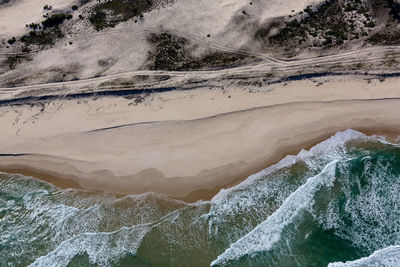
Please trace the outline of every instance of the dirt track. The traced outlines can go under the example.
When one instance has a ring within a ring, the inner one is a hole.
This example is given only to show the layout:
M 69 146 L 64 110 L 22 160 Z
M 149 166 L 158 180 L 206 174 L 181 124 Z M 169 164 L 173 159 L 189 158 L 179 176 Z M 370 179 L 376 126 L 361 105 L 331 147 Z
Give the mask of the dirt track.
M 370 47 L 347 52 L 338 53 L 325 56 L 284 59 L 272 58 L 266 55 L 258 55 L 260 61 L 250 63 L 246 65 L 227 69 L 184 71 L 142 70 L 138 70 L 80 80 L 41 84 L 36 84 L 18 87 L 0 88 L 0 100 L 7 100 L 20 97 L 54 95 L 63 96 L 74 93 L 78 93 L 99 92 L 107 90 L 138 90 L 142 91 L 160 88 L 178 88 L 187 89 L 190 85 L 196 83 L 206 87 L 207 81 L 216 81 L 227 80 L 237 78 L 245 79 L 266 78 L 273 81 L 278 81 L 290 76 L 295 76 L 316 73 L 335 73 L 337 67 L 342 69 L 339 73 L 344 74 L 364 73 L 366 72 L 374 74 L 389 73 L 386 71 L 380 71 L 381 67 L 378 64 L 385 65 L 389 60 L 396 61 L 400 58 L 400 47 L 392 46 L 387 46 L 383 47 Z M 162 81 L 142 83 L 136 83 L 133 85 L 123 85 L 119 84 L 118 79 L 125 79 L 134 77 L 139 75 L 153 77 L 162 76 L 168 76 L 169 78 Z M 360 70 L 360 66 L 365 66 L 369 64 L 369 70 Z M 222 47 L 218 47 L 218 48 L 227 52 L 230 48 Z M 106 81 L 110 85 L 103 85 Z

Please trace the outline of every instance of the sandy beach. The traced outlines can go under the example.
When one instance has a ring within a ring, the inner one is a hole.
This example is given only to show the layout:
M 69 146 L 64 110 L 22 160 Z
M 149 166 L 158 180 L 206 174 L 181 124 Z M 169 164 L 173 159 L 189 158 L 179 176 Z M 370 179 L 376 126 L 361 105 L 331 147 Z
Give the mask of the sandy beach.
M 55 100 L 39 105 L 19 105 L 0 108 L 0 124 L 4 126 L 0 134 L 1 146 L 0 170 L 34 176 L 51 182 L 61 187 L 79 187 L 123 194 L 138 194 L 150 191 L 165 194 L 171 197 L 193 201 L 210 198 L 221 188 L 234 184 L 280 160 L 288 154 L 296 154 L 302 149 L 325 139 L 339 131 L 351 128 L 372 134 L 389 131 L 398 132 L 400 128 L 397 120 L 400 115 L 400 93 L 398 89 L 399 78 L 391 78 L 384 81 L 366 79 L 362 77 L 342 76 L 338 77 L 326 77 L 318 81 L 307 80 L 276 84 L 258 91 L 251 92 L 238 88 L 216 91 L 200 89 L 151 94 L 141 103 L 132 106 L 131 100 L 121 97 L 104 97 L 96 99 Z
M 184 267 L 225 266 L 400 266 L 400 24 L 400 0 L 365 1 L 351 0 L 271 0 L 259 1 L 237 0 L 80 0 L 0 0 L 0 245 L 1 249 L 0 266 L 180 266 Z

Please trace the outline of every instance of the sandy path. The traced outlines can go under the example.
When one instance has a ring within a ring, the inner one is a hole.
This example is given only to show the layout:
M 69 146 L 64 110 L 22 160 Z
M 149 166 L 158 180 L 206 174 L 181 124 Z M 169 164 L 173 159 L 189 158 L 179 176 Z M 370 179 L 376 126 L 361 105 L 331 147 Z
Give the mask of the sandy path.
M 388 46 L 386 47 L 368 47 L 356 50 L 318 57 L 312 57 L 298 58 L 285 61 L 278 59 L 272 59 L 278 62 L 273 62 L 270 59 L 229 69 L 187 71 L 137 70 L 120 73 L 111 74 L 99 77 L 70 81 L 41 84 L 35 84 L 17 87 L 0 87 L 0 100 L 5 99 L 11 99 L 19 96 L 19 94 L 29 95 L 30 92 L 40 92 L 41 95 L 50 95 L 55 94 L 62 95 L 79 92 L 90 91 L 99 91 L 113 89 L 113 90 L 122 89 L 128 90 L 137 89 L 141 90 L 146 89 L 151 89 L 159 87 L 168 87 L 179 86 L 190 80 L 197 80 L 224 79 L 228 76 L 252 77 L 259 76 L 260 78 L 272 76 L 281 77 L 306 73 L 314 73 L 319 71 L 328 72 L 332 68 L 339 66 L 351 66 L 355 67 L 355 73 L 359 67 L 357 64 L 386 64 L 391 60 L 400 60 L 400 47 Z M 119 86 L 118 84 L 111 86 L 104 86 L 102 83 L 118 79 L 130 78 L 142 75 L 151 77 L 164 76 L 170 76 L 169 80 L 144 85 L 140 84 L 128 86 Z M 374 74 L 374 67 L 369 71 Z

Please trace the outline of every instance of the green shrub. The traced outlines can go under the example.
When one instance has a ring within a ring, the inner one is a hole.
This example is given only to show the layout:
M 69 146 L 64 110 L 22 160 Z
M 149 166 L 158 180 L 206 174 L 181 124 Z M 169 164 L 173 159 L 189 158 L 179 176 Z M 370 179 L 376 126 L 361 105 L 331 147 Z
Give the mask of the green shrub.
M 46 20 L 42 21 L 42 24 L 44 28 L 49 28 L 54 27 L 58 25 L 63 23 L 65 19 L 69 19 L 72 18 L 72 14 L 70 18 L 68 18 L 69 13 L 68 15 L 67 15 L 63 13 L 56 13 L 58 14 L 54 14 L 47 18 Z
M 365 27 L 372 28 L 376 26 L 374 22 L 370 21 L 366 23 L 365 22 Z
M 307 14 L 312 14 L 313 13 L 313 9 L 312 11 L 311 6 L 307 6 L 304 10 L 304 12 L 309 13 Z
M 15 37 L 11 37 L 13 38 L 10 38 L 7 42 L 11 45 L 15 43 L 16 42 L 16 38 Z
M 25 26 L 31 29 L 34 29 L 35 30 L 39 28 L 40 26 L 40 25 L 35 23 L 31 23 L 31 24 Z
M 64 36 L 60 28 L 59 27 L 55 27 L 50 31 L 40 31 L 38 32 L 34 31 L 30 31 L 30 33 L 26 35 L 22 36 L 20 40 L 27 45 L 41 45 L 41 46 L 54 44 L 54 41 L 58 38 L 60 38 Z
M 9 69 L 15 69 L 16 66 L 24 61 L 30 60 L 30 58 L 24 55 L 12 55 L 8 57 L 7 58 L 4 62 L 2 62 L 0 63 L 4 63 L 8 65 Z
M 324 40 L 323 45 L 328 45 L 332 44 L 332 38 L 328 37 L 326 37 L 325 42 Z
M 143 19 L 143 13 L 148 11 L 153 6 L 152 1 L 148 0 L 110 0 L 102 3 L 98 5 L 94 8 L 92 13 L 89 18 L 89 20 L 96 29 L 96 30 L 100 30 L 107 27 L 113 27 L 122 21 L 126 21 L 134 17 L 138 18 Z
M 98 12 L 97 12 L 89 18 L 89 20 L 91 23 L 91 24 L 95 26 L 96 30 L 100 30 L 108 26 L 108 24 L 106 14 L 105 12 L 100 11 Z
M 358 9 L 357 8 L 355 5 L 350 5 L 352 4 L 347 3 L 345 7 L 345 11 L 348 12 L 354 11 Z

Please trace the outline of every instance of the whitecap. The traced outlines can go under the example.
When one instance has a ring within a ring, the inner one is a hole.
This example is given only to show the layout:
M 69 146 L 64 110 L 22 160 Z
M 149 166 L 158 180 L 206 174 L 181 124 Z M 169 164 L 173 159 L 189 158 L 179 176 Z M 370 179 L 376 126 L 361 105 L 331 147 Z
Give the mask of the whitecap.
M 323 158 L 326 162 L 325 164 L 339 158 L 343 157 L 346 153 L 344 145 L 348 142 L 354 140 L 366 140 L 371 137 L 355 130 L 349 129 L 341 132 L 338 132 L 333 136 L 326 140 L 314 146 L 309 150 L 303 150 L 296 155 L 289 155 L 277 163 L 257 173 L 250 176 L 245 180 L 237 185 L 228 189 L 222 189 L 218 194 L 213 197 L 211 201 L 216 204 L 222 201 L 229 194 L 240 190 L 250 186 L 255 180 L 261 179 L 275 171 L 295 164 L 299 159 L 307 162 L 310 161 L 309 164 L 314 163 L 315 166 L 320 165 L 310 159 L 317 156 L 323 154 Z
M 374 252 L 374 253 L 367 257 L 352 261 L 348 261 L 344 263 L 340 262 L 330 263 L 327 267 L 363 267 L 367 266 L 374 267 L 396 267 L 400 266 L 400 246 L 390 246 L 383 249 Z
M 117 231 L 108 233 L 84 233 L 64 241 L 51 252 L 46 255 L 39 258 L 29 266 L 66 266 L 75 256 L 87 253 L 90 263 L 102 266 L 111 266 L 113 262 L 129 254 L 134 256 L 148 230 L 146 226 L 141 225 L 129 228 L 125 227 Z
M 301 186 L 285 200 L 281 207 L 275 212 L 265 221 L 259 225 L 246 235 L 230 246 L 225 252 L 218 256 L 216 260 L 211 263 L 211 266 L 225 264 L 230 261 L 238 259 L 244 256 L 253 254 L 271 249 L 274 244 L 280 240 L 281 234 L 285 227 L 294 221 L 301 210 L 305 209 L 311 205 L 315 194 L 321 186 L 331 186 L 334 178 L 335 168 L 338 161 L 335 160 L 325 166 L 321 173 L 308 179 L 306 183 Z
M 286 198 L 305 182 L 307 177 L 312 177 L 321 171 L 324 166 L 330 162 L 337 159 L 345 159 L 349 157 L 346 145 L 349 141 L 356 140 L 369 140 L 369 137 L 357 131 L 349 129 L 345 131 L 336 133 L 334 136 L 316 145 L 309 150 L 302 150 L 297 156 L 289 155 L 277 163 L 249 177 L 239 184 L 228 189 L 222 190 L 211 200 L 211 208 L 209 213 L 202 216 L 209 219 L 209 234 L 220 240 L 227 240 L 227 246 L 231 243 L 235 242 L 267 218 L 282 205 Z M 304 166 L 309 169 L 304 171 L 304 175 L 295 180 L 290 169 L 297 163 Z M 246 216 L 249 210 L 253 210 L 251 216 Z M 236 223 L 241 220 L 241 224 Z

